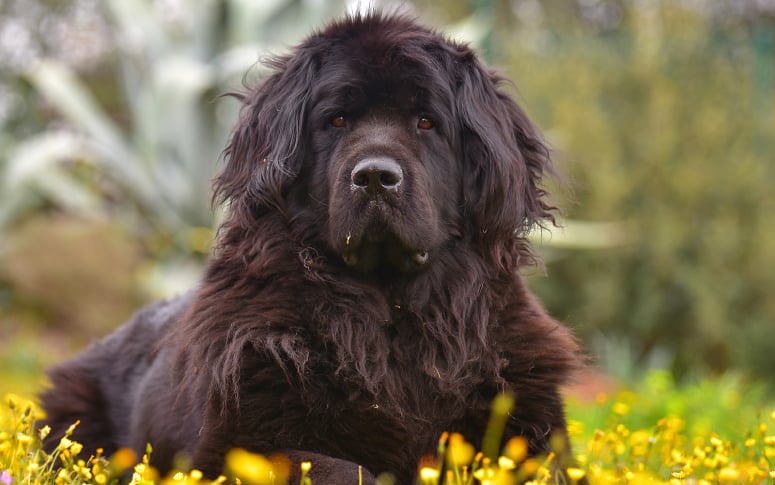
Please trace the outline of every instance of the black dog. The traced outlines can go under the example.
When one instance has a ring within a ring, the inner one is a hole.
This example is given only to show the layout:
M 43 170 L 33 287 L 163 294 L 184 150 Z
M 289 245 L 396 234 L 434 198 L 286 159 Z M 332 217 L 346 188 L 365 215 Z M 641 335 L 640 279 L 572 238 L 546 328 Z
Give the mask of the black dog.
M 486 68 L 468 47 L 451 41 L 405 17 L 373 14 L 344 19 L 309 37 L 289 55 L 272 60 L 273 74 L 241 97 L 244 106 L 225 153 L 226 166 L 215 182 L 216 199 L 229 203 L 229 215 L 219 231 L 218 246 L 199 288 L 181 298 L 147 307 L 116 332 L 50 373 L 53 388 L 41 397 L 55 436 L 77 419 L 82 420 L 74 435 L 87 449 L 129 447 L 142 451 L 147 441 L 154 445 L 153 463 L 164 472 L 178 453 L 211 477 L 221 472 L 226 451 L 236 446 L 263 453 L 284 452 L 295 461 L 312 458 L 314 483 L 355 483 L 358 464 L 373 473 L 391 472 L 400 484 L 412 483 L 420 455 L 433 454 L 442 431 L 457 431 L 479 446 L 494 396 L 503 391 L 514 392 L 517 402 L 503 437 L 525 436 L 532 454 L 549 452 L 550 434 L 565 437 L 565 419 L 559 388 L 580 363 L 578 344 L 565 327 L 548 316 L 525 285 L 517 270 L 534 261 L 524 235 L 534 226 L 554 222 L 541 181 L 549 169 L 548 149 L 520 107 L 501 88 L 504 80 Z

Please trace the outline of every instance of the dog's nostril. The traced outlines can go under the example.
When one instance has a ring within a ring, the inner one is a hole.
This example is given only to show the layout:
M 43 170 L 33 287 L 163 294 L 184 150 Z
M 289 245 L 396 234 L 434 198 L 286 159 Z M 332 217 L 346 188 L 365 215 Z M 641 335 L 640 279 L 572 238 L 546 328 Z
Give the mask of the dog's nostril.
M 401 180 L 401 174 L 396 172 L 380 172 L 380 184 L 383 186 L 388 188 L 399 184 Z
M 352 181 L 355 186 L 364 188 L 368 186 L 370 180 L 368 172 L 353 172 Z
M 397 190 L 401 183 L 403 176 L 403 171 L 397 162 L 390 158 L 371 158 L 360 161 L 353 169 L 351 177 L 352 183 L 355 188 L 368 190 L 377 193 L 377 192 Z

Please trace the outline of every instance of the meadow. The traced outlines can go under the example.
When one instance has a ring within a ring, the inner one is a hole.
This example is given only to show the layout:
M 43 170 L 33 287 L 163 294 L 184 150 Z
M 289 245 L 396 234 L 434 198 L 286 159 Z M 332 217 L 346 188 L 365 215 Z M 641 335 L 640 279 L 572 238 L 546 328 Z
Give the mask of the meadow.
M 765 390 L 731 375 L 680 385 L 673 382 L 670 373 L 651 370 L 634 388 L 591 391 L 569 390 L 569 429 L 578 466 L 565 470 L 571 484 L 586 477 L 591 484 L 775 484 L 775 403 L 767 403 Z M 148 463 L 153 449 L 150 443 L 144 456 L 136 456 L 132 451 L 123 449 L 110 456 L 81 456 L 81 445 L 66 434 L 50 454 L 41 449 L 41 439 L 49 432 L 46 428 L 35 430 L 34 421 L 43 415 L 33 399 L 8 393 L 0 406 L 0 484 L 8 485 L 107 485 L 129 480 L 131 485 L 159 485 L 225 483 L 257 485 L 286 484 L 290 464 L 281 456 L 261 456 L 238 448 L 228 453 L 226 471 L 213 482 L 206 480 L 198 470 L 177 470 L 162 478 Z M 509 410 L 520 403 L 512 397 L 503 395 L 493 403 L 493 413 L 481 452 L 457 433 L 441 435 L 437 455 L 424 457 L 418 465 L 420 485 L 496 485 L 557 483 L 552 454 L 535 457 L 527 455 L 527 443 L 518 437 L 501 444 L 500 432 Z M 312 481 L 303 474 L 301 485 L 312 485 Z M 302 470 L 308 471 L 315 463 L 302 463 Z M 392 483 L 389 477 L 380 477 L 382 484 Z

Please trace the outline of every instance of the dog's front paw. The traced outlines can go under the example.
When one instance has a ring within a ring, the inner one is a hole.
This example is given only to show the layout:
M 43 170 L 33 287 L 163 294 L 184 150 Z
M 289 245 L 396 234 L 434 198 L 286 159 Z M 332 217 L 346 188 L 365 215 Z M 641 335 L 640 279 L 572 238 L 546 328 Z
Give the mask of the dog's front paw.
M 311 465 L 306 473 L 314 485 L 376 485 L 377 481 L 373 474 L 364 468 L 353 462 L 315 453 L 299 451 L 285 451 L 284 454 L 290 459 L 293 464 L 288 483 L 293 484 L 300 482 L 302 473 L 301 468 L 301 463 L 307 463 Z

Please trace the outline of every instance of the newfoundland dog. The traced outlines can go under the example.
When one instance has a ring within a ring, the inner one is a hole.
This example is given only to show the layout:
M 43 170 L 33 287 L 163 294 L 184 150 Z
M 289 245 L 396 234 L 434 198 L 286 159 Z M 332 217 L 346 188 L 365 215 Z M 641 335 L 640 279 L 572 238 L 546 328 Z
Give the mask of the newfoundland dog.
M 41 396 L 53 442 L 77 419 L 74 438 L 84 444 L 84 453 L 128 447 L 142 453 L 147 442 L 153 445 L 152 463 L 164 473 L 182 457 L 212 478 L 222 471 L 226 452 L 236 446 L 264 454 L 283 453 L 294 463 L 310 459 L 314 484 L 356 484 L 360 464 L 369 483 L 379 473 L 390 472 L 400 485 L 414 482 L 420 456 L 434 454 L 442 431 L 458 432 L 480 446 L 493 399 L 501 392 L 513 393 L 517 403 L 507 422 L 504 440 L 517 435 L 527 438 L 530 454 L 546 454 L 558 440 L 568 446 L 560 389 L 580 362 L 579 347 L 568 329 L 547 315 L 518 272 L 535 261 L 525 236 L 533 227 L 554 222 L 542 180 L 549 170 L 549 152 L 537 130 L 503 87 L 505 79 L 487 68 L 468 46 L 450 40 L 404 16 L 376 14 L 347 17 L 312 35 L 286 55 L 269 61 L 271 75 L 239 97 L 244 105 L 225 152 L 225 166 L 214 182 L 215 200 L 228 204 L 228 214 L 218 233 L 217 246 L 199 286 L 189 294 L 144 308 L 117 331 L 50 372 L 52 387 Z M 557 472 L 570 462 L 568 451 L 559 454 Z

